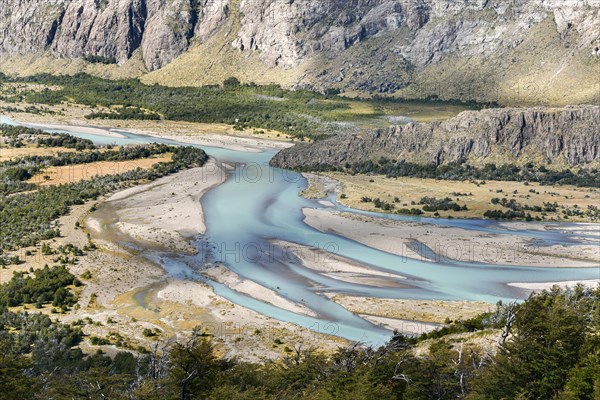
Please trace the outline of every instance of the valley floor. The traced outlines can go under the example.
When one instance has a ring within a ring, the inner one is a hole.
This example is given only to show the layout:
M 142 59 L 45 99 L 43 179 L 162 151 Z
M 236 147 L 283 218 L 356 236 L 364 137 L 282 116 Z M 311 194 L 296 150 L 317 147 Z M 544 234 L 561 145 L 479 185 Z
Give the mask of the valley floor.
M 597 222 L 599 218 L 586 215 L 577 215 L 579 210 L 584 214 L 591 207 L 596 207 L 600 196 L 600 189 L 562 185 L 543 185 L 536 182 L 478 181 L 458 181 L 403 177 L 397 178 L 389 178 L 379 175 L 367 175 L 361 174 L 353 175 L 335 172 L 329 172 L 321 174 L 305 174 L 310 184 L 304 194 L 307 198 L 320 198 L 335 192 L 339 202 L 349 207 L 369 211 L 386 212 L 374 204 L 373 199 L 379 199 L 384 203 L 392 205 L 393 209 L 387 212 L 395 212 L 402 209 L 423 208 L 421 201 L 424 197 L 439 199 L 448 199 L 460 206 L 466 205 L 467 210 L 441 210 L 437 212 L 441 218 L 484 218 L 485 212 L 495 210 L 510 211 L 499 202 L 494 205 L 494 199 L 512 201 L 522 208 L 534 218 L 539 217 L 541 221 L 582 222 Z M 527 209 L 537 206 L 544 209 L 544 204 L 552 204 L 552 210 L 555 202 L 556 210 L 550 211 L 535 211 Z M 434 216 L 434 212 L 423 211 L 422 217 Z M 367 196 L 372 201 L 364 201 Z
M 59 130 L 70 129 L 76 126 L 79 132 L 111 137 L 121 137 L 117 131 L 122 130 L 137 134 L 141 134 L 179 140 L 190 143 L 208 146 L 223 147 L 241 151 L 256 151 L 263 148 L 282 148 L 291 146 L 291 137 L 281 132 L 265 130 L 249 129 L 238 131 L 229 125 L 178 121 L 132 120 L 111 120 L 99 119 L 89 120 L 84 116 L 94 112 L 111 110 L 103 107 L 93 109 L 84 105 L 60 104 L 61 105 L 45 107 L 49 112 L 40 113 L 14 112 L 2 111 L 2 115 L 34 127 L 41 125 Z M 14 107 L 15 103 L 8 103 L 0 100 L 0 107 Z M 17 103 L 16 107 L 26 107 L 27 103 Z
M 84 256 L 71 269 L 76 276 L 91 275 L 79 295 L 79 308 L 58 318 L 67 321 L 89 318 L 95 322 L 84 327 L 86 334 L 103 337 L 118 333 L 134 344 L 151 345 L 157 340 L 188 332 L 197 324 L 213 335 L 223 354 L 253 361 L 285 355 L 298 346 L 317 347 L 324 351 L 333 350 L 347 341 L 275 320 L 233 303 L 215 293 L 202 279 L 191 278 L 194 271 L 222 283 L 235 290 L 285 309 L 300 313 L 311 313 L 300 304 L 296 304 L 253 282 L 241 279 L 223 266 L 198 265 L 197 272 L 174 263 L 161 267 L 160 253 L 194 254 L 197 248 L 191 242 L 205 230 L 200 202 L 202 195 L 226 179 L 227 166 L 211 162 L 207 165 L 165 177 L 149 184 L 122 191 L 100 201 L 94 211 L 90 212 L 91 203 L 74 207 L 71 214 L 60 219 L 62 236 L 58 243 L 86 243 L 89 235 L 100 249 Z M 469 243 L 471 248 L 498 246 L 503 258 L 487 260 L 473 253 L 474 261 L 540 266 L 595 266 L 600 260 L 597 246 L 544 248 L 542 253 L 528 248 L 529 244 L 509 235 L 501 238 L 484 235 L 473 235 L 457 229 L 438 228 L 418 223 L 400 223 L 346 215 L 323 210 L 305 209 L 306 223 L 320 230 L 333 231 L 378 249 L 419 259 L 424 256 L 412 251 L 415 239 L 433 249 L 450 238 L 461 243 Z M 468 318 L 490 309 L 492 305 L 475 302 L 436 302 L 362 298 L 329 294 L 337 303 L 375 323 L 412 334 L 430 331 L 450 319 Z M 128 126 L 137 125 L 136 131 L 186 141 L 254 151 L 262 146 L 279 147 L 288 143 L 245 137 L 192 135 L 195 125 L 176 132 L 175 123 L 153 129 L 141 123 L 122 123 Z M 335 270 L 321 271 L 341 280 L 377 284 L 387 280 L 366 268 L 338 260 Z M 2 281 L 9 279 L 13 271 L 40 267 L 49 260 L 35 256 L 26 258 L 26 263 L 3 271 Z M 336 180 L 325 180 L 325 188 L 337 190 Z M 116 351 L 115 346 L 100 346 L 107 352 Z M 143 334 L 148 330 L 157 332 L 156 336 Z M 522 253 L 515 253 L 515 248 L 524 249 Z M 323 267 L 318 265 L 307 266 L 316 269 Z M 97 347 L 87 344 L 91 351 Z M 351 192 L 352 199 L 359 195 Z M 453 259 L 451 254 L 442 255 Z
M 600 250 L 596 240 L 587 244 L 568 246 L 556 245 L 539 247 L 534 240 L 507 233 L 502 235 L 418 222 L 398 221 L 327 210 L 304 209 L 305 223 L 323 232 L 332 232 L 378 249 L 410 259 L 437 262 L 446 260 L 462 262 L 539 267 L 597 267 L 600 263 Z M 591 234 L 599 228 L 596 224 L 588 224 Z

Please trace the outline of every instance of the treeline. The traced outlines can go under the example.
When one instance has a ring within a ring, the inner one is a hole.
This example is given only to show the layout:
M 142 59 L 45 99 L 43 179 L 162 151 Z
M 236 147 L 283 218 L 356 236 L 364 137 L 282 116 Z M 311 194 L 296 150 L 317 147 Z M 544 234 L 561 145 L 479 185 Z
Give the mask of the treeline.
M 440 99 L 438 95 L 430 95 L 424 98 L 418 99 L 393 97 L 389 96 L 384 96 L 377 94 L 368 99 L 379 104 L 391 104 L 400 102 L 403 103 L 421 104 L 426 103 L 437 104 L 458 105 L 467 107 L 474 110 L 478 110 L 484 108 L 499 108 L 502 106 L 496 102 L 487 102 L 483 103 L 470 100 L 466 101 L 457 99 L 445 100 Z M 361 100 L 367 100 L 367 99 L 358 97 Z
M 514 211 L 523 211 L 546 212 L 557 212 L 559 207 L 557 202 L 552 203 L 548 202 L 544 202 L 542 206 L 536 205 L 531 206 L 529 205 L 524 205 L 518 202 L 514 199 L 508 199 L 504 197 L 503 199 L 497 198 L 491 198 L 491 204 L 497 205 L 499 204 L 504 207 L 510 209 Z
M 581 187 L 600 187 L 600 171 L 596 169 L 581 169 L 577 171 L 566 169 L 559 171 L 550 170 L 542 166 L 537 166 L 530 164 L 519 166 L 512 164 L 497 165 L 490 162 L 481 168 L 467 164 L 452 163 L 440 165 L 431 164 L 420 164 L 402 161 L 396 161 L 382 158 L 378 161 L 368 161 L 352 163 L 347 162 L 343 166 L 324 163 L 318 164 L 310 164 L 309 160 L 306 164 L 295 169 L 306 172 L 337 171 L 353 174 L 378 174 L 390 177 L 403 177 L 426 178 L 445 180 L 491 180 L 529 182 L 536 182 L 547 185 L 573 185 Z
M 31 77 L 19 78 L 0 77 L 3 81 L 35 83 L 64 86 L 59 90 L 45 90 L 28 93 L 23 97 L 28 103 L 55 105 L 65 101 L 70 101 L 94 107 L 100 106 L 111 107 L 116 105 L 124 106 L 113 113 L 92 113 L 87 118 L 116 118 L 155 119 L 161 116 L 165 119 L 170 120 L 211 123 L 222 123 L 233 125 L 238 129 L 253 128 L 277 130 L 299 138 L 319 138 L 333 133 L 334 126 L 325 124 L 336 120 L 332 111 L 348 109 L 349 105 L 335 94 L 322 94 L 302 89 L 291 91 L 285 90 L 276 84 L 260 86 L 251 83 L 243 85 L 233 79 L 227 79 L 224 85 L 213 85 L 196 88 L 190 87 L 166 87 L 158 85 L 145 85 L 134 79 L 124 80 L 108 80 L 81 74 L 70 76 L 54 76 L 47 74 L 42 74 Z
M 36 166 L 40 168 L 58 166 L 81 164 L 105 161 L 127 161 L 151 157 L 168 153 L 174 151 L 178 147 L 156 143 L 127 146 L 121 147 L 117 150 L 111 150 L 97 149 L 92 151 L 80 152 L 60 152 L 54 156 L 26 156 L 17 158 L 0 163 L 0 168 L 6 167 L 29 166 Z
M 89 150 L 97 148 L 91 140 L 80 138 L 64 133 L 49 133 L 38 129 L 21 126 L 15 126 L 4 124 L 0 124 L 0 136 L 11 139 L 6 143 L 10 147 L 21 147 L 25 146 L 24 140 L 28 143 L 36 144 L 41 147 L 58 147 L 71 148 L 79 150 Z
M 557 202 L 545 202 L 541 205 L 524 205 L 518 202 L 514 199 L 501 198 L 491 198 L 491 204 L 496 205 L 500 205 L 509 210 L 488 210 L 484 213 L 484 217 L 501 220 L 524 219 L 528 221 L 534 220 L 539 221 L 543 220 L 538 216 L 532 216 L 528 211 L 540 213 L 543 217 L 547 213 L 562 212 L 563 219 L 567 219 L 570 217 L 586 217 L 593 221 L 600 218 L 600 211 L 597 205 L 588 205 L 586 209 L 580 209 L 578 205 L 573 205 L 571 209 L 564 206 L 560 206 Z
M 541 221 L 541 218 L 539 216 L 533 217 L 531 214 L 521 210 L 516 211 L 512 210 L 486 210 L 484 213 L 484 217 L 492 219 L 501 220 L 505 220 L 522 219 L 528 221 Z
M 9 106 L 0 107 L 0 112 L 5 113 L 27 113 L 39 115 L 49 114 L 50 115 L 61 114 L 60 112 L 56 112 L 46 107 L 27 106 L 20 108 Z M 9 102 L 18 102 L 18 96 L 3 96 L 3 100 Z
M 37 139 L 37 144 L 41 147 L 55 148 L 56 147 L 72 148 L 79 151 L 86 150 L 92 150 L 96 148 L 92 141 L 87 139 L 83 139 L 73 136 L 66 134 L 53 134 L 49 137 L 45 137 Z
M 456 212 L 469 210 L 465 203 L 461 206 L 448 197 L 440 199 L 433 197 L 422 197 L 418 204 L 423 206 L 422 209 L 414 207 L 410 209 L 406 208 L 400 208 L 396 209 L 396 203 L 400 203 L 400 199 L 397 197 L 394 198 L 394 203 L 388 202 L 379 198 L 372 198 L 367 196 L 363 196 L 360 202 L 367 203 L 372 203 L 374 207 L 386 211 L 391 212 L 395 210 L 397 214 L 418 216 L 424 214 L 424 212 L 435 212 L 434 216 L 439 216 L 438 211 L 446 211 L 451 210 Z M 416 201 L 412 201 L 411 205 L 417 205 Z
M 412 340 L 397 334 L 381 348 L 367 348 L 359 345 L 341 348 L 328 356 L 314 349 L 297 348 L 282 360 L 251 363 L 219 358 L 210 336 L 197 329 L 189 339 L 160 343 L 147 354 L 118 353 L 111 359 L 100 352 L 86 356 L 75 346 L 84 338 L 79 327 L 50 321 L 46 316 L 6 312 L 0 313 L 0 360 L 3 376 L 0 385 L 0 393 L 11 393 L 13 399 L 102 399 L 265 399 L 366 399 L 394 400 L 463 399 L 481 400 L 514 399 L 594 400 L 600 396 L 600 312 L 597 305 L 600 300 L 600 289 L 577 288 L 567 290 L 554 289 L 533 295 L 521 305 L 501 305 L 495 313 L 452 324 L 444 330 L 431 333 L 420 339 Z M 449 336 L 456 333 L 473 332 L 490 328 L 497 329 L 486 333 L 498 336 L 497 349 L 483 347 L 475 341 Z
M 46 168 L 106 161 L 132 161 L 173 152 L 175 156 L 174 162 L 187 165 L 188 161 L 194 165 L 206 162 L 206 157 L 194 150 L 189 151 L 178 147 L 161 144 L 153 143 L 151 144 L 121 147 L 117 150 L 104 150 L 99 149 L 82 152 L 60 152 L 53 156 L 26 156 L 0 162 L 0 195 L 7 195 L 34 189 L 36 185 L 24 182 Z M 199 159 L 191 160 L 190 155 Z M 64 142 L 69 142 L 67 134 Z M 62 135 L 58 142 L 63 140 Z
M 34 245 L 41 241 L 59 236 L 60 232 L 54 223 L 59 217 L 67 214 L 71 206 L 84 203 L 89 200 L 97 199 L 99 196 L 126 188 L 141 182 L 154 180 L 158 178 L 184 169 L 201 166 L 209 159 L 203 150 L 193 147 L 173 147 L 162 145 L 151 145 L 123 148 L 118 151 L 119 157 L 139 157 L 152 154 L 156 151 L 168 151 L 173 154 L 171 162 L 161 162 L 154 165 L 149 169 L 143 169 L 139 168 L 119 174 L 100 176 L 95 176 L 89 180 L 54 186 L 46 186 L 27 193 L 0 194 L 0 237 L 2 241 L 0 245 L 0 250 L 14 250 L 22 247 Z M 72 156 L 81 161 L 79 157 L 83 157 L 90 162 L 87 153 Z
M 391 211 L 395 209 L 395 204 L 393 203 L 388 202 L 379 198 L 373 198 L 366 196 L 361 197 L 361 202 L 366 203 L 372 203 L 375 208 L 381 209 L 385 211 Z

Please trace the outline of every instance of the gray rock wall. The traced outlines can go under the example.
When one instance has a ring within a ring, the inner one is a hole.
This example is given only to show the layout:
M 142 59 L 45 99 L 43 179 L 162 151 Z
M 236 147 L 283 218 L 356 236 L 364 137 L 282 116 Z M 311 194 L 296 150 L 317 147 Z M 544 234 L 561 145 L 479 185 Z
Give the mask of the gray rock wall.
M 489 55 L 508 47 L 517 46 L 530 29 L 549 16 L 555 19 L 560 35 L 576 34 L 575 48 L 587 48 L 590 53 L 600 55 L 599 29 L 600 7 L 596 0 L 565 1 L 561 0 L 470 0 L 463 2 L 444 0 L 241 0 L 238 6 L 228 0 L 0 0 L 0 54 L 23 54 L 49 50 L 55 55 L 74 58 L 90 55 L 113 57 L 123 63 L 136 49 L 141 48 L 146 66 L 149 70 L 160 68 L 188 49 L 191 39 L 206 40 L 229 20 L 239 20 L 239 30 L 229 44 L 244 52 L 260 52 L 262 60 L 270 66 L 292 68 L 319 54 L 331 58 L 369 38 L 393 34 L 396 40 L 387 43 L 385 51 L 403 56 L 418 69 L 434 63 L 451 54 L 462 56 Z
M 0 32 L 0 52 L 5 55 L 34 53 L 48 51 L 57 56 L 72 58 L 80 58 L 86 56 L 99 56 L 116 59 L 120 63 L 130 58 L 136 49 L 141 49 L 146 69 L 153 70 L 162 67 L 187 50 L 193 37 L 205 38 L 210 36 L 226 18 L 226 0 L 54 0 L 0 0 Z
M 539 161 L 577 166 L 592 162 L 600 158 L 600 106 L 583 106 L 558 109 L 542 109 L 538 108 L 520 109 L 510 108 L 463 112 L 456 117 L 442 123 L 411 123 L 359 134 L 337 136 L 310 144 L 302 143 L 280 152 L 272 161 L 273 165 L 286 168 L 296 168 L 305 165 L 325 164 L 342 166 L 347 162 L 374 160 L 384 157 L 394 160 L 416 161 L 439 164 L 450 162 L 463 162 L 473 158 L 486 158 L 494 153 L 507 155 L 503 162 L 512 162 L 525 155 L 531 158 L 543 158 Z

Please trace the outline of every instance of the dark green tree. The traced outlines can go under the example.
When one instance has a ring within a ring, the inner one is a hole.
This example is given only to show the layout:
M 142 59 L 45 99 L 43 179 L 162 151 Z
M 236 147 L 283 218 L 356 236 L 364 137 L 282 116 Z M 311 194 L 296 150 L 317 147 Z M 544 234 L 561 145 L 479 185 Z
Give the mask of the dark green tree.
M 555 286 L 552 290 L 533 295 L 523 304 L 519 308 L 516 314 L 513 336 L 502 345 L 493 363 L 483 370 L 474 382 L 473 399 L 555 399 L 562 393 L 569 378 L 569 373 L 577 365 L 584 349 L 587 354 L 598 351 L 597 343 L 585 347 L 590 328 L 590 313 L 599 298 L 597 289 L 594 293 L 580 287 L 563 291 Z M 582 360 L 581 370 L 573 376 L 573 391 L 581 385 L 574 382 L 588 382 L 587 387 L 590 391 L 590 379 L 584 376 L 594 376 L 594 370 L 588 368 L 588 360 Z

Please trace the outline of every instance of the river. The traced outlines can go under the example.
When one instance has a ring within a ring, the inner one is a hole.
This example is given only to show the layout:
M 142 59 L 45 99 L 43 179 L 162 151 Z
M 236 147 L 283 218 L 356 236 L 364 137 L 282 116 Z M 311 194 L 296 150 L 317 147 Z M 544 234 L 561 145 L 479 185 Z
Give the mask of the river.
M 373 213 L 349 209 L 338 204 L 331 198 L 333 206 L 326 206 L 316 201 L 302 198 L 297 194 L 307 186 L 305 178 L 295 172 L 270 167 L 268 163 L 276 151 L 244 152 L 215 147 L 201 146 L 212 158 L 235 166 L 225 183 L 209 191 L 201 200 L 205 216 L 206 234 L 195 242 L 199 249 L 198 256 L 168 255 L 149 255 L 153 260 L 160 262 L 167 271 L 193 276 L 210 284 L 218 294 L 233 302 L 275 319 L 292 323 L 317 331 L 374 344 L 381 344 L 390 338 L 391 332 L 348 311 L 323 294 L 335 293 L 384 298 L 448 300 L 474 300 L 492 303 L 523 298 L 525 292 L 506 284 L 513 282 L 548 282 L 599 279 L 600 270 L 596 268 L 553 268 L 495 265 L 453 261 L 427 262 L 402 257 L 378 250 L 337 235 L 316 230 L 304 223 L 303 208 L 318 208 L 331 207 L 343 211 L 386 218 L 430 223 L 490 233 L 507 233 L 531 238 L 539 245 L 560 244 L 569 245 L 594 238 L 585 233 L 569 230 L 574 224 L 552 224 L 550 229 L 513 229 L 508 225 L 486 220 L 458 220 L 432 219 Z M 306 267 L 282 242 L 301 245 L 294 250 L 301 251 L 306 246 L 332 253 L 397 277 L 404 287 L 379 286 L 341 281 Z M 194 269 L 207 262 L 224 264 L 242 278 L 251 280 L 276 292 L 280 295 L 313 311 L 315 316 L 294 313 L 235 291 L 222 284 L 194 274 Z M 123 136 L 119 138 L 80 133 L 75 128 L 67 133 L 90 139 L 99 144 L 118 144 L 158 142 L 176 145 L 187 144 L 171 140 L 113 130 Z M 16 123 L 6 118 L 1 118 L 3 123 Z

